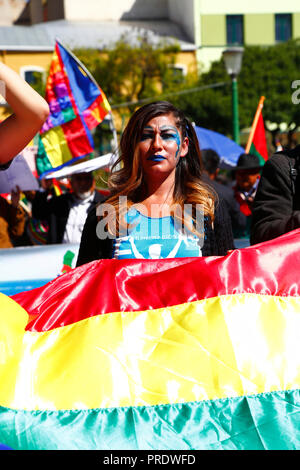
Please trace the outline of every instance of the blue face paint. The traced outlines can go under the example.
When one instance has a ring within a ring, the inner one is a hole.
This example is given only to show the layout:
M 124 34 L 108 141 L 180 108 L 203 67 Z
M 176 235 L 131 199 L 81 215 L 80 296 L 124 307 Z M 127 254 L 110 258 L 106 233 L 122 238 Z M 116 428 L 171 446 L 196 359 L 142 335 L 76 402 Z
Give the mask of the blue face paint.
M 161 139 L 165 141 L 170 141 L 174 140 L 176 142 L 177 146 L 177 150 L 175 156 L 175 160 L 177 159 L 180 149 L 181 141 L 179 133 L 177 128 L 173 126 L 169 126 L 167 125 L 159 128 L 160 134 Z M 150 126 L 145 126 L 144 131 L 141 137 L 140 141 L 144 141 L 148 139 L 153 139 L 155 135 L 155 133 L 152 127 Z M 159 155 L 157 155 L 152 158 L 160 157 L 160 161 L 165 158 Z M 159 160 L 154 160 L 157 161 Z

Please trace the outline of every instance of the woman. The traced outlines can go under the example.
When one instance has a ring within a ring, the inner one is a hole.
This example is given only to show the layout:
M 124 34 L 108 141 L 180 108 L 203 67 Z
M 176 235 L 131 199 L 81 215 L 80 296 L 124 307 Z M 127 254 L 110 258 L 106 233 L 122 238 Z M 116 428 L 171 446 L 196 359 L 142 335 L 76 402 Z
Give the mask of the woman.
M 222 201 L 216 201 L 216 196 L 212 189 L 201 180 L 202 170 L 201 157 L 197 137 L 192 125 L 182 112 L 168 102 L 160 101 L 143 106 L 133 114 L 122 136 L 120 144 L 120 156 L 115 165 L 109 180 L 110 197 L 88 215 L 83 232 L 76 266 L 101 258 L 160 258 L 221 255 L 234 248 L 230 219 Z
M 4 170 L 8 168 L 12 160 L 30 141 L 39 130 L 49 114 L 49 108 L 47 102 L 28 84 L 15 72 L 4 64 L 0 62 L 0 94 L 2 95 L 13 110 L 13 114 L 0 123 L 0 139 L 1 143 L 0 150 L 0 170 Z

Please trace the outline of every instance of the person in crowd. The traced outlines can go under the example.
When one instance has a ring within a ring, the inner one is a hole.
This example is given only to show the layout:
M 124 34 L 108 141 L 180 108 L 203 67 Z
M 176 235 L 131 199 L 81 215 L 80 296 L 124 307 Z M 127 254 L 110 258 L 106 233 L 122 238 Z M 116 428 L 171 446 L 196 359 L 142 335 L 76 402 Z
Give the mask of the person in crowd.
M 262 167 L 259 158 L 255 155 L 245 153 L 240 155 L 235 172 L 235 184 L 233 188 L 235 197 L 240 206 L 240 210 L 246 217 L 246 225 L 244 229 L 235 232 L 235 238 L 250 238 L 250 232 L 252 216 L 252 207 L 259 181 Z
M 24 233 L 19 243 L 21 246 L 36 245 L 45 245 L 47 242 L 47 234 L 49 229 L 45 214 L 47 214 L 47 204 L 52 197 L 62 194 L 61 188 L 54 184 L 54 180 L 51 178 L 47 179 L 43 177 L 40 182 L 40 189 L 38 190 L 24 191 L 25 200 L 23 200 L 26 213 L 26 220 Z
M 4 197 L 0 196 L 0 248 L 9 248 L 13 247 L 16 240 L 23 235 L 25 224 L 25 212 L 21 207 L 19 203 L 20 199 L 20 188 L 17 186 L 15 191 L 11 191 L 11 201 L 6 200 Z
M 232 188 L 220 183 L 217 181 L 219 170 L 220 161 L 220 157 L 217 152 L 212 149 L 205 149 L 201 151 L 204 168 L 203 179 L 212 186 L 215 191 L 217 192 L 218 196 L 223 198 L 226 204 L 231 220 L 233 232 L 234 236 L 238 238 L 238 235 L 246 230 L 246 216 L 241 212 L 240 207 L 234 196 Z
M 158 101 L 139 108 L 131 117 L 122 135 L 120 143 L 120 155 L 109 178 L 110 195 L 104 204 L 100 204 L 89 213 L 83 231 L 77 262 L 77 266 L 102 258 L 128 258 L 149 259 L 225 255 L 234 248 L 231 224 L 229 216 L 223 201 L 217 199 L 215 194 L 202 180 L 202 162 L 197 137 L 191 123 L 181 111 L 167 101 Z
M 34 215 L 38 218 L 47 221 L 49 227 L 47 237 L 47 244 L 74 243 L 80 243 L 82 231 L 88 213 L 96 204 L 105 198 L 99 192 L 95 190 L 95 182 L 92 172 L 88 173 L 83 173 L 73 174 L 70 179 L 71 191 L 61 195 L 53 197 L 47 202 L 46 206 L 41 205 L 39 210 L 35 210 Z
M 251 245 L 273 239 L 295 229 L 300 228 L 300 144 L 293 149 L 275 153 L 265 162 L 253 205 L 252 220 L 250 241 Z
M 0 62 L 0 93 L 5 99 L 14 112 L 10 116 L 0 123 L 0 139 L 1 143 L 0 150 L 0 170 L 4 170 L 8 168 L 12 160 L 30 141 L 39 130 L 49 114 L 49 108 L 47 102 L 28 84 L 15 72 L 4 64 Z

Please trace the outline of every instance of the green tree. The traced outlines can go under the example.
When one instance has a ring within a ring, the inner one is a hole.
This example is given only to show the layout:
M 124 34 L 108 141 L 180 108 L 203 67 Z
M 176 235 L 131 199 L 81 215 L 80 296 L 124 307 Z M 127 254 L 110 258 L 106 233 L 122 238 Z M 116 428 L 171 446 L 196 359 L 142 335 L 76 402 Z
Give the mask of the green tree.
M 74 53 L 89 70 L 105 93 L 112 107 L 121 103 L 132 102 L 137 101 L 160 94 L 163 89 L 172 89 L 172 70 L 169 65 L 174 64 L 176 54 L 180 48 L 175 44 L 169 45 L 161 43 L 154 47 L 149 41 L 146 35 L 141 34 L 136 44 L 131 44 L 123 38 L 116 42 L 114 46 L 105 50 L 75 49 Z M 119 111 L 122 113 L 126 112 L 130 115 L 135 108 L 135 105 L 126 105 Z
M 33 80 L 32 81 L 30 84 L 34 90 L 38 92 L 40 95 L 44 97 L 45 96 L 45 92 L 46 84 L 43 76 L 42 73 L 38 72 L 33 72 L 32 75 Z M 49 74 L 49 69 L 48 72 Z
M 250 127 L 257 107 L 260 96 L 265 96 L 263 115 L 265 120 L 277 123 L 286 122 L 289 126 L 293 122 L 300 125 L 300 105 L 292 104 L 292 95 L 296 90 L 292 88 L 293 81 L 300 80 L 300 40 L 292 40 L 284 43 L 268 47 L 251 46 L 245 48 L 241 72 L 238 78 L 240 127 Z M 209 71 L 201 75 L 194 86 L 204 86 L 216 83 L 228 82 L 226 86 L 200 91 L 189 95 L 179 96 L 173 100 L 199 125 L 228 135 L 232 134 L 231 95 L 231 83 L 226 71 L 223 59 L 213 63 Z

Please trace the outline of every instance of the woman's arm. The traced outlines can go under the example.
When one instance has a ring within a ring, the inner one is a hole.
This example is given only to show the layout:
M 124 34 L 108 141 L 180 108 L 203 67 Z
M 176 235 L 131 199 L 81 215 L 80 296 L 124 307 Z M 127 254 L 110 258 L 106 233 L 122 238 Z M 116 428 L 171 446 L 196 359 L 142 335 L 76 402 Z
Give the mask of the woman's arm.
M 0 62 L 0 92 L 13 110 L 13 114 L 0 123 L 0 165 L 4 165 L 15 157 L 28 143 L 40 129 L 49 114 L 49 108 L 47 102 L 25 81 L 15 72 L 4 64 Z

